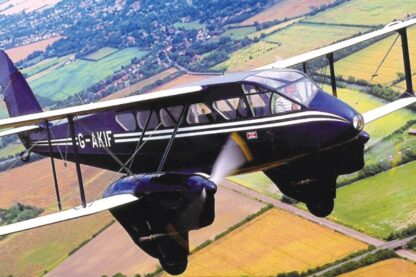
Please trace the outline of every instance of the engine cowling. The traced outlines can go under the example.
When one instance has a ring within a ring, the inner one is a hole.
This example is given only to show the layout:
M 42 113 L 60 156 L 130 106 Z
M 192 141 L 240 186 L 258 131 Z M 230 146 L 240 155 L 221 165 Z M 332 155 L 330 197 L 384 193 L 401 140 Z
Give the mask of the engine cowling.
M 216 184 L 203 176 L 192 174 L 165 173 L 163 174 L 156 174 L 136 175 L 122 178 L 110 185 L 104 193 L 104 197 L 127 193 L 134 194 L 139 200 L 129 204 L 109 210 L 129 234 L 135 243 L 150 255 L 160 260 L 161 265 L 171 274 L 181 274 L 186 268 L 189 251 L 189 231 L 198 229 L 211 225 L 215 218 L 215 201 L 214 196 L 217 190 Z

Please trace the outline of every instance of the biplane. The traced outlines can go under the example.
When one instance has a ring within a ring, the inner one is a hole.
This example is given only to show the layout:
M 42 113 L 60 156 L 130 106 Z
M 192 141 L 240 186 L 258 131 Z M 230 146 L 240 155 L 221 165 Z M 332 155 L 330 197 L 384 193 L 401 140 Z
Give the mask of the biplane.
M 285 195 L 305 203 L 312 214 L 323 218 L 333 211 L 337 176 L 360 170 L 364 165 L 364 147 L 370 136 L 363 130 L 364 125 L 416 102 L 413 86 L 406 28 L 416 24 L 416 18 L 403 22 L 396 22 L 378 30 L 251 71 L 232 73 L 173 89 L 50 111 L 43 111 L 23 76 L 4 52 L 0 52 L 0 90 L 11 118 L 0 121 L 0 128 L 10 128 L 0 135 L 16 134 L 28 151 L 50 157 L 59 208 L 61 209 L 54 159 L 65 159 L 75 163 L 79 185 L 81 206 L 76 208 L 1 227 L 0 236 L 109 210 L 129 234 L 134 242 L 148 254 L 158 259 L 167 273 L 178 274 L 186 270 L 189 251 L 189 231 L 205 227 L 213 223 L 215 216 L 215 195 L 218 185 L 226 176 L 262 170 Z M 401 37 L 407 90 L 399 99 L 374 110 L 361 114 L 337 98 L 334 62 L 334 53 L 359 43 L 388 35 L 398 31 Z M 124 177 L 107 186 L 101 199 L 88 203 L 85 196 L 80 164 L 88 165 L 123 173 Z M 324 92 L 306 73 L 307 63 L 321 57 L 328 59 L 333 95 Z M 290 69 L 300 65 L 304 70 Z

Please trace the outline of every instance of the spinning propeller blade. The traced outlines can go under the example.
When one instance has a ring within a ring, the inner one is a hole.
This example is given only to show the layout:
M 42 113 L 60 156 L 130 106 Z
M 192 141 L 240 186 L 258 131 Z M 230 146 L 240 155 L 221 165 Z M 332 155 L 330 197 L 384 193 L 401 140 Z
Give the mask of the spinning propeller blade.
M 232 133 L 224 146 L 215 163 L 212 172 L 210 180 L 216 184 L 219 184 L 222 180 L 240 167 L 245 163 L 254 159 L 248 147 L 243 139 L 236 133 Z

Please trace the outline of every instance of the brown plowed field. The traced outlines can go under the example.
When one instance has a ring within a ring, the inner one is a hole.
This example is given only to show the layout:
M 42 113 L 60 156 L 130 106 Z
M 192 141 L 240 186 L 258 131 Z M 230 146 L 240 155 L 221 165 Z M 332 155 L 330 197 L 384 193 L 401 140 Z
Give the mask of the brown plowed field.
M 299 0 L 295 1 L 291 0 L 282 0 L 284 1 L 279 1 L 279 3 L 252 17 L 246 20 L 238 25 L 251 25 L 257 22 L 261 23 L 269 21 L 278 20 L 282 20 L 285 18 L 291 18 L 301 16 L 311 11 L 311 7 L 316 7 L 333 2 L 333 0 Z
M 179 77 L 172 80 L 171 81 L 164 84 L 154 89 L 157 90 L 161 90 L 173 88 L 179 86 L 183 86 L 191 84 L 193 82 L 194 82 L 210 78 L 212 76 L 196 75 L 183 75 Z
M 33 43 L 13 48 L 9 49 L 6 50 L 6 52 L 9 56 L 13 62 L 17 62 L 26 58 L 32 53 L 36 51 L 44 51 L 47 47 L 48 46 L 61 38 L 62 37 L 58 36 Z
M 156 268 L 158 264 L 157 260 L 150 257 L 137 247 L 132 241 L 128 235 L 120 225 L 116 223 L 106 230 L 96 238 L 66 260 L 47 276 L 99 276 L 104 275 L 111 276 L 119 271 L 130 276 L 138 273 L 142 274 L 153 272 Z M 216 197 L 216 218 L 214 224 L 206 228 L 196 231 L 190 232 L 190 243 L 192 248 L 209 239 L 213 239 L 218 234 L 224 231 L 242 220 L 247 216 L 254 213 L 265 205 L 233 191 L 219 187 Z

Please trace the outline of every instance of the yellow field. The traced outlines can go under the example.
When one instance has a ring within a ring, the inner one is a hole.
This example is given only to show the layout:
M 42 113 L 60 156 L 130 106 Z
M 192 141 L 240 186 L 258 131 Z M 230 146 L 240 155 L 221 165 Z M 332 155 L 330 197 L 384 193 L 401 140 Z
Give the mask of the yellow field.
M 410 276 L 416 276 L 416 265 L 412 263 L 398 258 L 394 258 L 376 263 L 366 267 L 361 268 L 351 272 L 342 275 L 340 276 L 349 277 L 361 276 L 372 277 L 383 277 L 398 276 L 403 277 Z
M 396 34 L 395 34 L 352 55 L 337 62 L 335 66 L 336 74 L 341 75 L 345 78 L 352 76 L 357 79 L 363 79 L 369 81 L 372 75 L 375 71 L 397 36 Z M 388 85 L 394 80 L 397 79 L 397 73 L 399 72 L 403 73 L 404 71 L 402 51 L 400 38 L 399 38 L 378 73 L 378 75 L 373 82 L 381 84 Z M 411 59 L 413 67 L 416 61 L 416 28 L 411 28 L 408 32 Z
M 290 57 L 295 55 L 331 44 L 336 41 L 346 38 L 365 30 L 363 28 L 331 26 L 320 26 L 301 24 L 297 23 L 281 31 L 271 35 L 256 43 L 232 53 L 229 59 L 214 68 L 217 69 L 235 71 L 251 69 L 272 63 L 278 60 Z
M 302 271 L 339 259 L 359 250 L 366 249 L 367 245 L 319 225 L 277 209 L 272 209 L 262 215 L 225 236 L 207 247 L 191 255 L 188 269 L 185 273 L 186 276 L 213 276 L 274 275 L 280 272 Z
M 150 77 L 130 86 L 123 89 L 102 99 L 102 101 L 125 97 L 126 97 L 136 92 L 141 90 L 145 87 L 152 84 L 158 80 L 165 78 L 170 75 L 175 73 L 178 71 L 174 68 L 170 68 L 160 73 Z

